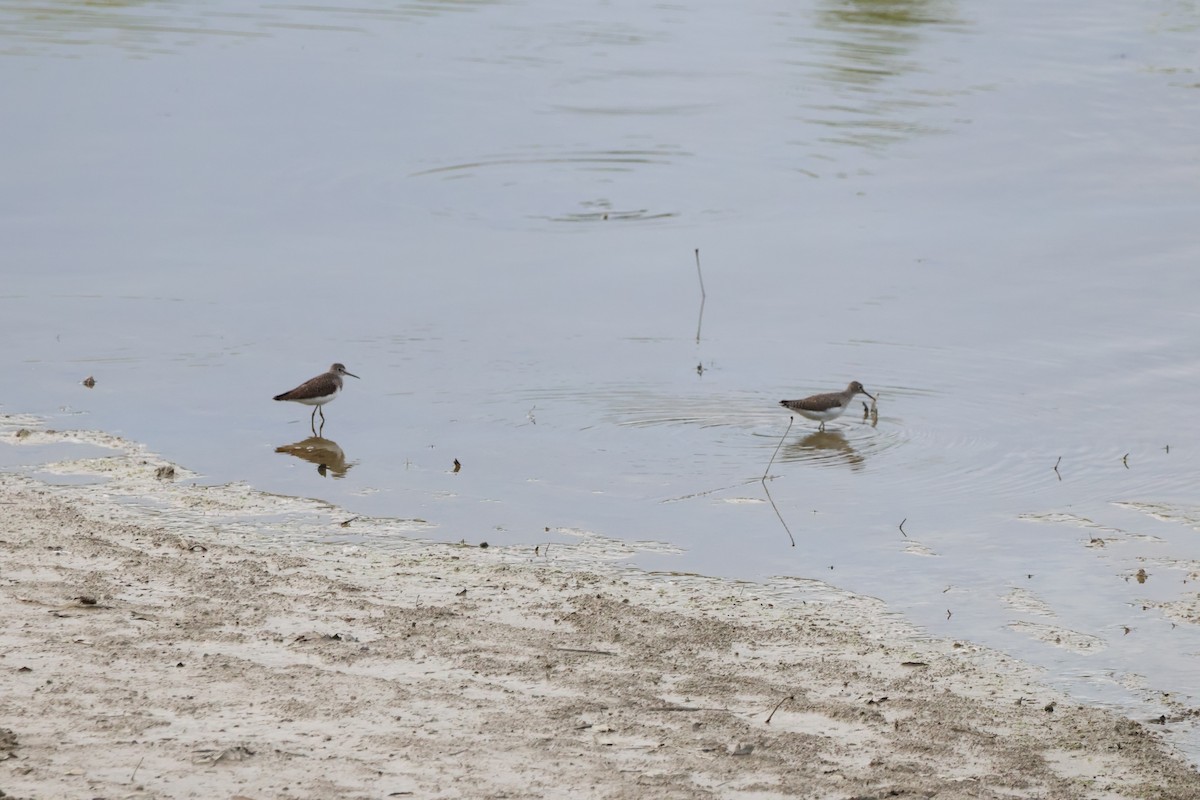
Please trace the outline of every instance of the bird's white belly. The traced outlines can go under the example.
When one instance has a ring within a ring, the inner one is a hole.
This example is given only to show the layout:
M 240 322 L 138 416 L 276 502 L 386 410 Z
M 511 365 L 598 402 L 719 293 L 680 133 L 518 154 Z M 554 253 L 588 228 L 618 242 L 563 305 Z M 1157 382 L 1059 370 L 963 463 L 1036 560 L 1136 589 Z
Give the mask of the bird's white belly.
M 316 405 L 318 406 L 326 404 L 336 398 L 337 394 L 335 391 L 335 393 L 319 397 L 307 398 L 292 401 L 307 405 Z
M 801 415 L 811 420 L 823 422 L 833 420 L 841 416 L 846 407 L 844 406 L 835 406 L 828 409 L 820 411 L 797 409 L 792 409 Z

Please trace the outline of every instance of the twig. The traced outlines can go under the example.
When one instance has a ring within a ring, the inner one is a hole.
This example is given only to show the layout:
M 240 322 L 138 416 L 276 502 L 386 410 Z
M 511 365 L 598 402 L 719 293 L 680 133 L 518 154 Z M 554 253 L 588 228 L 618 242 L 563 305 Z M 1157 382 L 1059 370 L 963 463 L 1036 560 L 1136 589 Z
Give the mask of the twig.
M 727 709 L 706 708 L 702 707 L 682 706 L 661 706 L 659 707 L 652 707 L 645 709 L 646 711 L 657 712 L 694 712 L 710 710 L 719 710 L 724 711 Z
M 556 651 L 583 654 L 594 655 L 613 656 L 617 655 L 615 652 L 592 649 L 565 647 L 552 647 L 551 649 Z
M 130 783 L 134 782 L 136 777 L 136 773 L 144 761 L 144 755 L 139 761 L 132 773 L 130 779 Z
M 1127 461 L 1129 453 L 1126 453 L 1123 457 L 1122 461 L 1126 469 L 1130 468 Z
M 706 297 L 706 293 L 703 281 L 700 263 L 699 250 L 697 247 L 694 251 L 701 294 L 701 301 L 698 319 L 696 338 L 696 342 L 700 343 L 702 320 Z
M 904 523 L 908 520 L 905 517 L 899 525 L 899 528 L 900 532 L 905 536 L 903 537 L 907 538 L 907 535 L 903 527 Z
M 792 546 L 795 547 L 795 541 L 786 522 L 779 511 L 767 487 L 766 481 L 771 467 L 779 450 L 787 436 L 794 421 L 794 417 L 790 416 L 788 426 L 780 440 L 762 477 L 761 482 L 765 492 L 777 516 L 788 534 Z
M 765 481 L 767 477 L 779 450 L 786 438 L 794 421 L 794 416 L 789 416 L 789 422 L 788 426 L 776 447 L 761 479 Z
M 1059 481 L 1063 480 L 1062 479 L 1058 469 L 1060 463 L 1061 463 L 1062 458 L 1060 455 L 1053 468 L 1057 476 Z
M 790 695 L 785 697 L 779 701 L 765 720 L 765 724 L 770 724 L 774 715 L 779 709 L 783 703 L 790 700 L 794 700 L 794 695 Z

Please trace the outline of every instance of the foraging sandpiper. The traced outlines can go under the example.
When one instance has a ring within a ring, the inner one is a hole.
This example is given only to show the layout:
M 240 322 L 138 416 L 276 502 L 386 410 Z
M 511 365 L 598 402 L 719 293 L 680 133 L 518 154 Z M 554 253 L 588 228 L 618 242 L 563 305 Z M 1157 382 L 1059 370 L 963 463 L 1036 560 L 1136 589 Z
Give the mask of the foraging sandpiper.
M 852 400 L 854 396 L 861 393 L 875 401 L 875 397 L 868 393 L 860 382 L 852 381 L 844 391 L 819 394 L 802 399 L 780 401 L 780 405 L 809 419 L 821 422 L 819 430 L 824 430 L 826 422 L 840 417 Z

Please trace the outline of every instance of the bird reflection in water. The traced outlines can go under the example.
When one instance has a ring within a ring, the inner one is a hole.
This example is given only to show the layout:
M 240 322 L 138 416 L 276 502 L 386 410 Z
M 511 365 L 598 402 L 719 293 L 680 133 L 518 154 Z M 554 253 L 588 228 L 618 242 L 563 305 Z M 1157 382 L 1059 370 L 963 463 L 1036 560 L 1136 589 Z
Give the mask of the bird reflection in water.
M 342 478 L 354 464 L 347 461 L 344 451 L 335 441 L 316 436 L 312 436 L 299 442 L 277 447 L 276 452 L 291 455 L 316 465 L 318 473 L 324 477 Z
M 801 461 L 848 464 L 852 469 L 861 469 L 865 462 L 864 457 L 856 451 L 840 430 L 827 430 L 814 432 L 798 440 L 786 444 L 780 454 L 780 460 L 788 462 Z

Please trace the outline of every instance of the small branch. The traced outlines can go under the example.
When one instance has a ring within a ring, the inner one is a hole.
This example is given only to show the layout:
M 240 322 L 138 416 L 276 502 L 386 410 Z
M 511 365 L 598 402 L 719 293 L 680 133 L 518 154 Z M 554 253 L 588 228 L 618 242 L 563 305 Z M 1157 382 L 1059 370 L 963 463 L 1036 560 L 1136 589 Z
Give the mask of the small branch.
M 785 697 L 779 701 L 765 720 L 765 724 L 770 724 L 774 715 L 785 702 L 791 700 L 795 700 L 794 695 L 790 695 Z
M 899 529 L 902 534 L 906 539 L 907 535 L 903 527 L 904 523 L 908 520 L 905 517 L 899 525 Z
M 660 706 L 658 707 L 650 707 L 644 710 L 654 712 L 696 712 L 709 710 L 718 711 L 727 711 L 727 709 L 708 708 L 685 706 Z
M 706 298 L 706 294 L 701 269 L 699 253 L 699 249 L 697 247 L 694 251 L 701 294 L 701 302 L 699 312 L 696 336 L 696 342 L 699 343 L 701 338 L 701 328 Z
M 591 649 L 566 647 L 552 647 L 551 649 L 562 652 L 566 652 L 593 655 L 614 656 L 618 654 L 612 651 L 607 651 Z
M 788 535 L 791 542 L 791 546 L 795 548 L 795 541 L 786 522 L 782 516 L 770 493 L 766 483 L 767 477 L 779 450 L 787 436 L 794 421 L 794 417 L 790 415 L 788 426 L 780 440 L 761 479 L 762 485 L 770 503 L 780 521 Z
M 1061 475 L 1059 472 L 1058 468 L 1061 462 L 1062 458 L 1060 455 L 1053 468 L 1060 482 L 1062 480 Z
M 1122 460 L 1123 464 L 1127 470 L 1128 469 L 1129 469 L 1128 461 L 1127 461 L 1129 453 L 1127 453 L 1123 456 Z

